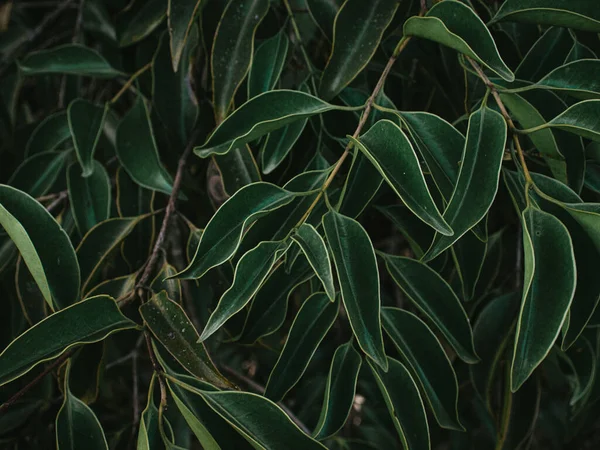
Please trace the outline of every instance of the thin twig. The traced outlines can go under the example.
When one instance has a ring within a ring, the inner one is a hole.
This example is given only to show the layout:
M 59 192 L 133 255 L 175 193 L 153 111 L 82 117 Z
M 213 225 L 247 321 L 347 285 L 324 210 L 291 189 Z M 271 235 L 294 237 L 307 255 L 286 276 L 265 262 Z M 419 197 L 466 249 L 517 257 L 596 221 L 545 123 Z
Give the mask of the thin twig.
M 75 25 L 73 39 L 73 43 L 75 43 L 79 42 L 80 38 L 80 33 L 82 28 L 83 20 L 83 11 L 85 3 L 85 0 L 79 0 L 78 12 Z
M 145 72 L 152 67 L 152 61 L 142 67 L 137 71 L 127 80 L 123 86 L 113 97 L 110 101 L 108 102 L 112 104 L 116 102 L 131 86 L 136 79 Z
M 58 194 L 58 195 L 54 201 L 46 207 L 47 211 L 52 212 L 52 210 L 59 206 L 68 196 L 68 192 L 67 191 L 63 191 Z

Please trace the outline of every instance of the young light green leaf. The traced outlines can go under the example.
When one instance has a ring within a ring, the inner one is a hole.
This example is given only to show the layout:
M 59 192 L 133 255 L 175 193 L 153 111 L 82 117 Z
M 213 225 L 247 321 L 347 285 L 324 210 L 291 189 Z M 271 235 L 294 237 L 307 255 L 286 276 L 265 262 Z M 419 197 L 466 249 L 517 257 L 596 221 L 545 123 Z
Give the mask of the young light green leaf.
M 291 238 L 299 245 L 323 286 L 327 295 L 332 302 L 335 300 L 335 289 L 331 264 L 327 248 L 323 239 L 312 225 L 304 223 L 298 229 L 295 234 Z
M 90 175 L 85 178 L 81 172 L 80 167 L 76 162 L 70 166 L 67 173 L 67 183 L 70 203 L 76 225 L 81 235 L 85 235 L 89 230 L 99 223 L 108 219 L 110 215 L 111 199 L 111 183 L 105 168 L 98 161 L 93 161 L 90 167 Z
M 332 361 L 327 381 L 323 403 L 319 420 L 313 433 L 315 439 L 322 440 L 334 434 L 345 424 L 354 402 L 359 372 L 362 364 L 362 359 L 359 353 L 354 349 L 352 341 L 338 347 L 335 352 Z
M 504 153 L 507 135 L 507 126 L 503 117 L 498 113 L 486 107 L 482 107 L 470 115 L 467 136 L 460 170 L 454 191 L 443 216 L 454 232 L 453 236 L 446 236 L 438 233 L 423 259 L 429 262 L 449 247 L 471 228 L 481 221 L 491 206 L 498 189 L 500 169 Z
M 286 60 L 289 44 L 289 40 L 283 27 L 277 34 L 261 43 L 255 52 L 247 82 L 249 99 L 263 93 L 274 89 L 279 79 Z
M 134 105 L 119 123 L 116 134 L 116 150 L 118 158 L 127 172 L 140 186 L 168 194 L 171 193 L 173 180 L 160 161 L 147 105 L 142 97 L 138 96 Z
M 374 376 L 378 386 L 383 396 L 394 425 L 404 448 L 414 450 L 427 450 L 431 448 L 430 444 L 429 429 L 425 409 L 415 381 L 405 366 L 395 359 L 388 357 L 389 369 L 387 373 L 382 372 L 379 368 L 375 367 L 369 362 L 369 366 Z
M 455 372 L 442 346 L 433 333 L 418 317 L 411 313 L 397 308 L 385 307 L 382 312 L 384 328 L 398 350 L 403 357 L 426 397 L 437 421 L 441 427 L 455 430 L 464 431 L 458 415 L 458 384 Z
M 74 304 L 51 315 L 26 331 L 9 344 L 0 355 L 0 385 L 5 384 L 23 375 L 42 362 L 56 358 L 75 345 L 101 341 L 116 331 L 135 328 L 137 325 L 122 314 L 113 299 L 107 296 L 96 296 Z
M 79 98 L 72 101 L 69 105 L 67 111 L 69 127 L 79 162 L 82 168 L 82 177 L 89 177 L 94 169 L 93 158 L 96 147 L 104 126 L 104 122 L 108 109 L 108 104 L 102 107 L 95 104 L 84 99 Z
M 476 60 L 494 72 L 507 81 L 512 82 L 515 78 L 514 74 L 501 58 L 496 45 L 487 27 L 470 7 L 458 1 L 452 0 L 448 0 L 438 3 L 431 8 L 424 17 L 411 17 L 404 23 L 404 36 L 415 36 L 431 40 L 451 48 Z
M 26 56 L 19 64 L 20 69 L 24 75 L 65 74 L 88 76 L 102 78 L 113 78 L 123 74 L 111 66 L 96 50 L 77 44 L 66 44 L 60 46 L 31 53 Z
M 556 217 L 529 206 L 522 214 L 523 228 L 524 270 L 523 295 L 516 333 L 511 371 L 511 391 L 516 392 L 547 355 L 559 334 L 565 320 L 575 291 L 576 273 L 572 242 L 566 227 Z
M 202 0 L 169 0 L 167 12 L 168 20 L 168 27 L 170 38 L 170 46 L 172 58 L 172 65 L 174 73 L 178 71 L 179 63 L 197 12 Z
M 420 311 L 431 320 L 445 337 L 461 359 L 470 364 L 476 363 L 479 359 L 474 350 L 472 330 L 467 316 L 459 300 L 453 290 L 439 274 L 429 267 L 421 262 L 410 258 L 393 256 L 379 253 L 384 258 L 388 270 L 393 279 Z
M 72 244 L 68 236 L 50 213 L 39 203 L 27 194 L 9 186 L 0 185 L 0 224 L 18 249 L 22 257 L 48 304 L 53 309 L 59 309 L 69 305 L 79 300 L 80 271 Z
M 203 344 L 198 342 L 198 333 L 180 305 L 170 300 L 165 291 L 161 291 L 140 307 L 140 314 L 152 333 L 184 368 L 197 378 L 208 382 L 215 386 L 223 388 L 229 388 L 233 386 L 218 370 L 212 361 Z
M 600 30 L 600 12 L 594 3 L 583 0 L 567 1 L 569 0 L 506 0 L 498 11 L 492 22 L 509 21 L 547 25 L 553 25 L 567 28 L 571 28 L 598 33 Z
M 211 54 L 211 65 L 213 89 L 213 102 L 218 123 L 227 116 L 233 102 L 234 95 L 248 72 L 252 60 L 254 43 L 254 36 L 256 29 L 269 9 L 269 0 L 230 0 L 224 11 L 216 31 Z
M 219 125 L 202 146 L 194 148 L 194 152 L 200 157 L 205 158 L 214 154 L 219 155 L 225 154 L 232 149 L 254 140 L 272 131 L 276 130 L 294 122 L 318 114 L 333 110 L 346 110 L 350 108 L 330 104 L 302 91 L 284 90 L 274 90 L 259 95 L 249 100 L 238 108 Z
M 63 391 L 64 400 L 56 418 L 56 442 L 58 450 L 72 450 L 82 448 L 93 450 L 108 450 L 108 444 L 101 425 L 98 419 L 92 410 L 82 401 L 73 395 L 69 386 L 69 379 L 72 363 L 69 361 L 64 378 Z
M 25 149 L 25 155 L 30 156 L 39 153 L 56 150 L 58 146 L 71 138 L 71 134 L 69 126 L 67 112 L 61 111 L 47 116 L 35 129 L 28 140 Z
M 414 150 L 408 139 L 397 125 L 388 120 L 380 120 L 363 135 L 356 139 L 349 136 L 355 144 L 377 168 L 383 177 L 411 211 L 426 223 L 440 233 L 449 236 L 453 235 L 453 230 L 442 217 L 431 196 Z
M 276 402 L 281 400 L 294 385 L 300 380 L 318 347 L 333 324 L 338 315 L 339 307 L 339 302 L 330 302 L 328 296 L 322 292 L 318 292 L 309 297 L 300 308 L 290 330 L 284 347 L 269 377 L 265 391 L 265 396 Z
M 393 18 L 398 5 L 397 0 L 374 0 L 367 2 L 360 0 L 346 0 L 337 13 L 334 24 L 333 45 L 329 59 L 322 75 L 319 89 L 320 97 L 328 101 L 332 99 L 360 73 L 371 59 L 380 43 L 383 33 Z
M 372 243 L 367 233 L 359 223 L 334 211 L 329 211 L 322 219 L 325 232 L 331 251 L 336 268 L 343 302 L 354 334 L 362 350 L 384 370 L 388 370 L 384 347 L 381 326 L 380 310 L 381 306 L 378 268 Z
M 230 318 L 242 309 L 254 296 L 268 275 L 271 269 L 277 260 L 288 249 L 288 244 L 277 241 L 267 241 L 261 243 L 242 257 L 237 264 L 232 285 L 222 296 L 217 306 L 211 315 L 200 337 L 199 341 L 204 341 L 213 334 Z
M 295 194 L 272 184 L 259 182 L 246 186 L 238 191 L 220 207 L 206 227 L 193 258 L 188 267 L 176 276 L 185 279 L 199 278 L 212 268 L 226 261 L 232 257 L 238 248 L 243 233 L 260 217 L 289 203 L 295 198 Z
M 34 198 L 43 196 L 51 189 L 61 173 L 65 163 L 71 155 L 71 151 L 62 151 L 60 152 L 51 151 L 34 154 L 26 159 L 17 168 L 7 183 L 13 187 L 28 194 Z

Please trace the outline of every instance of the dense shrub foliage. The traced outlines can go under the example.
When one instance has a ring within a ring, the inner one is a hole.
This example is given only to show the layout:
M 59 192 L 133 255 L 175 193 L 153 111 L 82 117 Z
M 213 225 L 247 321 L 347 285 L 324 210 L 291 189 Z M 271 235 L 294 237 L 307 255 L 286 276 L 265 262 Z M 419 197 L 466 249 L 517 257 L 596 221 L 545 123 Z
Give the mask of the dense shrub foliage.
M 7 0 L 0 7 L 0 447 L 10 449 L 361 449 L 583 449 L 599 445 L 600 371 L 600 105 L 600 8 L 595 0 Z

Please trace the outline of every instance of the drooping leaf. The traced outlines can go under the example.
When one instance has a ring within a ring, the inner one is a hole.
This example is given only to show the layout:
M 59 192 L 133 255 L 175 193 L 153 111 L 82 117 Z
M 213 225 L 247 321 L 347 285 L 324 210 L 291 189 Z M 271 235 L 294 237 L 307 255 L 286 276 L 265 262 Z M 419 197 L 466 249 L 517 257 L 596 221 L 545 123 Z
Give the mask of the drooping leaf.
M 29 156 L 39 153 L 56 150 L 58 146 L 71 138 L 71 134 L 68 122 L 68 117 L 66 111 L 61 111 L 47 116 L 35 129 L 27 142 L 24 155 Z
M 140 307 L 140 314 L 152 333 L 184 368 L 196 377 L 222 388 L 228 388 L 233 386 L 218 370 L 212 361 L 203 344 L 198 342 L 198 333 L 184 311 L 179 305 L 168 298 L 165 291 L 161 291 Z
M 359 353 L 355 350 L 351 341 L 338 347 L 333 357 L 327 381 L 323 403 L 319 420 L 313 433 L 315 439 L 322 440 L 334 434 L 345 424 L 351 409 L 354 402 L 358 376 L 362 363 L 362 359 Z
M 44 319 L 48 315 L 48 311 L 53 312 L 53 308 L 48 305 L 43 296 L 41 291 L 32 276 L 29 270 L 25 265 L 22 258 L 18 258 L 16 268 L 15 279 L 16 289 L 16 293 L 24 315 L 28 323 L 33 325 Z
M 24 261 L 50 307 L 54 309 L 58 309 L 69 305 L 79 300 L 80 271 L 73 247 L 67 234 L 45 208 L 31 197 L 23 192 L 8 186 L 0 185 L 0 224 L 18 249 Z
M 374 54 L 377 48 L 385 30 L 393 18 L 398 5 L 397 0 L 374 0 L 366 3 L 360 0 L 346 0 L 337 13 L 334 24 L 333 41 L 333 47 L 326 67 L 323 72 L 319 88 L 320 97 L 328 101 L 332 99 L 358 75 L 368 63 Z
M 337 14 L 344 1 L 345 0 L 307 0 L 306 5 L 310 14 L 317 25 L 329 40 L 332 41 L 333 37 L 334 22 Z
M 418 258 L 422 257 L 426 250 L 430 246 L 435 232 L 432 228 L 428 226 L 415 216 L 410 211 L 405 205 L 393 205 L 385 207 L 377 207 L 378 211 L 391 221 L 393 225 L 397 228 L 408 242 L 412 250 Z
M 82 176 L 87 177 L 91 175 L 95 167 L 93 158 L 99 138 L 102 132 L 105 118 L 108 111 L 108 104 L 103 107 L 95 104 L 84 99 L 79 98 L 72 101 L 69 105 L 67 111 L 69 127 L 79 162 L 82 168 Z
M 283 28 L 277 34 L 261 43 L 258 47 L 254 55 L 252 62 L 252 66 L 248 75 L 248 97 L 249 99 L 268 91 L 273 90 L 276 86 L 286 61 L 289 44 L 289 40 Z
M 45 195 L 52 187 L 59 177 L 66 162 L 71 155 L 71 151 L 65 151 L 59 152 L 51 151 L 49 152 L 43 152 L 34 154 L 23 161 L 15 171 L 8 182 L 9 185 L 26 193 L 35 198 Z
M 428 424 L 424 406 L 416 384 L 406 367 L 398 361 L 388 357 L 389 370 L 386 374 L 369 362 L 369 366 L 376 380 L 378 386 L 383 396 L 394 425 L 404 448 L 418 450 L 427 450 L 431 449 Z
M 181 58 L 197 12 L 202 0 L 169 0 L 167 12 L 168 20 L 168 26 L 170 38 L 170 46 L 172 58 L 172 63 L 173 71 L 178 72 L 179 64 Z
M 510 21 L 548 25 L 553 25 L 562 27 L 579 29 L 585 31 L 600 32 L 600 13 L 593 3 L 582 1 L 554 0 L 508 0 L 502 4 L 492 22 L 505 21 Z
M 503 117 L 498 113 L 486 107 L 482 107 L 470 115 L 467 136 L 460 170 L 454 191 L 443 216 L 454 232 L 453 236 L 445 236 L 437 233 L 432 244 L 423 258 L 428 262 L 441 253 L 455 242 L 466 232 L 480 221 L 488 211 L 496 195 L 498 187 L 500 170 L 506 142 L 507 125 Z
M 462 298 L 466 301 L 472 300 L 475 294 L 475 290 L 485 259 L 487 252 L 488 243 L 480 240 L 472 233 L 467 233 L 451 247 L 452 256 L 454 260 L 458 277 L 459 277 L 462 288 Z
M 214 155 L 214 160 L 218 170 L 225 192 L 230 196 L 234 194 L 240 189 L 252 183 L 258 182 L 262 180 L 260 174 L 258 165 L 250 148 L 247 144 L 236 148 L 231 149 L 228 153 L 221 155 Z
M 280 401 L 302 376 L 321 342 L 333 324 L 338 315 L 339 307 L 339 302 L 330 302 L 326 294 L 317 292 L 307 299 L 299 310 L 290 330 L 288 337 L 278 360 L 270 374 L 264 395 L 274 401 Z
M 206 227 L 195 253 L 189 266 L 176 276 L 185 279 L 199 278 L 211 268 L 220 264 L 231 258 L 238 248 L 242 235 L 258 218 L 291 202 L 296 197 L 294 193 L 268 183 L 254 183 L 241 189 L 220 207 Z
M 564 322 L 575 291 L 576 271 L 571 239 L 565 226 L 553 216 L 529 206 L 522 214 L 523 228 L 524 275 L 522 303 L 517 326 L 511 372 L 511 389 L 515 393 L 546 356 L 550 350 Z
M 249 100 L 238 108 L 219 125 L 202 146 L 194 148 L 194 152 L 200 157 L 205 158 L 213 154 L 220 155 L 227 153 L 232 149 L 254 140 L 266 134 L 299 120 L 318 114 L 333 110 L 345 110 L 347 107 L 333 105 L 301 91 L 283 90 L 274 90 L 259 95 Z
M 531 134 L 543 132 L 546 127 L 555 128 L 579 135 L 583 137 L 597 142 L 600 141 L 600 125 L 596 119 L 600 111 L 600 100 L 586 100 L 575 104 L 556 117 L 546 124 L 539 127 L 541 129 Z
M 74 164 L 69 167 L 67 174 L 67 182 L 69 194 L 69 199 L 75 222 L 79 231 L 82 236 L 97 224 L 109 218 L 111 203 L 111 187 L 110 180 L 105 168 L 98 161 L 93 161 L 90 168 L 91 172 L 88 177 L 84 177 L 78 164 Z
M 119 44 L 120 47 L 126 47 L 142 40 L 152 33 L 163 21 L 167 14 L 167 2 L 164 0 L 149 0 L 144 2 L 135 2 L 132 8 L 128 8 L 117 17 L 116 25 Z
M 591 99 L 600 97 L 600 61 L 593 59 L 582 59 L 570 62 L 555 69 L 535 84 L 535 88 L 540 87 L 548 89 L 557 90 L 577 98 L 584 99 Z
M 291 238 L 299 245 L 317 276 L 320 280 L 330 300 L 334 302 L 335 296 L 335 290 L 331 263 L 325 242 L 320 235 L 312 225 L 304 223 L 298 229 L 295 234 Z
M 232 285 L 222 296 L 217 306 L 211 315 L 200 337 L 200 341 L 204 341 L 220 328 L 226 321 L 238 312 L 252 299 L 278 259 L 287 249 L 289 245 L 280 241 L 265 241 L 244 255 L 237 264 Z
M 211 56 L 211 67 L 213 83 L 213 100 L 217 122 L 223 120 L 228 114 L 235 94 L 249 70 L 253 56 L 254 36 L 256 29 L 269 9 L 269 0 L 230 0 L 224 11 L 215 34 Z
M 495 43 L 487 27 L 469 6 L 454 0 L 446 0 L 433 6 L 424 17 L 411 17 L 404 23 L 404 35 L 409 36 L 416 36 L 434 41 L 451 48 L 479 62 L 509 82 L 514 80 L 515 76 L 502 59 Z
M 32 327 L 9 344 L 0 355 L 0 385 L 6 384 L 26 373 L 38 364 L 48 360 L 56 358 L 75 345 L 100 341 L 116 331 L 135 328 L 136 324 L 122 315 L 113 299 L 107 296 L 96 296 L 74 304 L 49 316 Z M 52 335 L 52 339 L 47 338 Z
M 343 189 L 338 210 L 340 213 L 352 218 L 357 218 L 365 209 L 376 195 L 383 182 L 383 178 L 378 170 L 361 150 L 355 149 L 353 156 L 352 164 Z
M 140 95 L 133 106 L 121 121 L 117 129 L 116 140 L 116 149 L 119 160 L 131 178 L 143 187 L 165 193 L 170 195 L 173 181 L 171 176 L 160 162 L 156 143 L 150 120 L 148 108 L 144 100 Z
M 75 354 L 71 361 L 70 388 L 72 393 L 85 403 L 89 405 L 93 403 L 98 399 L 101 379 L 103 374 L 104 365 L 105 345 L 105 341 L 100 341 L 95 343 L 84 345 Z
M 154 402 L 154 389 L 157 376 L 155 372 L 152 377 L 148 390 L 146 408 L 141 412 L 138 434 L 137 445 L 136 450 L 151 450 L 159 445 L 160 439 L 158 425 L 158 415 L 159 411 Z
M 432 321 L 444 336 L 462 360 L 470 364 L 475 363 L 479 360 L 475 352 L 471 327 L 467 316 L 458 298 L 451 288 L 439 274 L 423 263 L 409 258 L 380 254 L 385 260 L 388 271 L 394 280 L 416 307 Z
M 433 200 L 427 186 L 416 155 L 412 146 L 400 128 L 390 120 L 380 120 L 363 135 L 353 141 L 381 173 L 384 178 L 411 211 L 426 223 L 439 232 L 449 236 L 453 234 L 452 230 L 442 217 Z
M 292 123 L 284 127 L 271 132 L 266 139 L 260 154 L 262 170 L 264 174 L 268 174 L 274 171 L 285 159 L 291 151 L 297 141 L 300 137 L 306 126 L 308 119 L 304 119 Z
M 515 71 L 516 78 L 520 80 L 527 80 L 533 82 L 537 81 L 550 71 L 561 65 L 572 48 L 573 42 L 571 35 L 567 29 L 556 27 L 549 27 L 535 43 L 523 58 Z
M 380 312 L 381 307 L 379 277 L 376 258 L 371 241 L 367 233 L 359 223 L 334 211 L 330 211 L 322 219 L 323 225 L 335 265 L 343 302 L 352 329 L 362 350 L 384 370 L 388 370 L 382 336 Z
M 66 74 L 88 76 L 103 78 L 113 78 L 122 74 L 120 71 L 114 68 L 105 60 L 103 56 L 91 48 L 76 44 L 67 44 L 31 53 L 26 56 L 19 64 L 22 73 L 26 75 L 59 74 Z

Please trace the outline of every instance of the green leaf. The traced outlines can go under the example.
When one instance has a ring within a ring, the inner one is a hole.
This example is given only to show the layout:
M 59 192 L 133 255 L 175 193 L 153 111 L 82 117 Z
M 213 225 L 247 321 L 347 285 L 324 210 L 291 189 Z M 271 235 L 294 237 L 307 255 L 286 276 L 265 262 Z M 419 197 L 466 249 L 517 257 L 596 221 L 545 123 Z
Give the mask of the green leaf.
M 384 307 L 382 313 L 384 328 L 410 369 L 414 377 L 418 382 L 427 399 L 437 421 L 441 427 L 461 431 L 465 430 L 460 421 L 458 413 L 458 382 L 453 368 L 442 346 L 433 333 L 418 317 L 411 313 L 397 308 Z
M 9 186 L 0 185 L 0 224 L 18 249 L 22 257 L 48 304 L 54 310 L 71 304 L 79 300 L 80 271 L 73 247 L 67 234 L 42 205 L 28 195 Z
M 83 170 L 81 176 L 86 177 L 91 175 L 94 169 L 93 158 L 97 144 L 103 129 L 104 123 L 108 110 L 108 104 L 102 107 L 95 104 L 84 99 L 79 98 L 72 101 L 69 105 L 67 111 L 69 127 L 79 162 Z
M 181 58 L 197 12 L 202 0 L 169 0 L 167 12 L 168 20 L 168 27 L 170 38 L 170 46 L 172 58 L 172 65 L 174 73 L 178 71 L 179 63 Z
M 0 355 L 0 385 L 5 384 L 25 374 L 38 364 L 56 358 L 72 347 L 81 344 L 97 342 L 102 340 L 116 331 L 135 328 L 136 324 L 122 315 L 113 299 L 107 296 L 96 296 L 74 304 L 51 315 L 26 331 L 9 344 Z
M 479 62 L 509 82 L 516 78 L 510 69 L 501 58 L 496 45 L 487 27 L 470 7 L 460 2 L 453 0 L 447 0 L 438 3 L 431 8 L 424 17 L 411 17 L 404 23 L 404 36 L 415 36 L 431 40 L 451 48 Z
M 276 90 L 261 94 L 249 100 L 238 108 L 219 125 L 202 146 L 194 148 L 194 152 L 200 157 L 205 158 L 214 154 L 221 155 L 227 153 L 232 149 L 257 139 L 266 134 L 299 120 L 318 114 L 333 110 L 348 110 L 349 108 L 330 104 L 302 91 L 284 90 Z
M 340 213 L 352 218 L 357 218 L 364 210 L 375 196 L 383 183 L 383 179 L 379 171 L 358 148 L 353 153 L 353 158 L 351 167 L 346 179 L 340 201 L 338 210 Z
M 31 326 L 46 318 L 49 309 L 51 313 L 54 312 L 52 308 L 48 306 L 40 290 L 27 267 L 24 264 L 22 258 L 18 258 L 16 265 L 15 281 L 16 287 L 16 292 L 24 317 Z
M 284 160 L 288 155 L 297 141 L 300 137 L 306 126 L 308 119 L 304 119 L 292 123 L 282 128 L 280 128 L 270 133 L 265 140 L 260 154 L 262 170 L 264 174 L 268 174 L 274 171 Z
M 328 101 L 332 99 L 360 73 L 372 58 L 382 38 L 383 33 L 393 18 L 398 5 L 397 0 L 373 0 L 366 3 L 360 0 L 346 0 L 337 13 L 334 24 L 333 45 L 329 59 L 322 75 L 319 90 L 320 97 Z
M 497 192 L 500 172 L 507 136 L 507 126 L 503 117 L 498 113 L 486 107 L 482 107 L 470 115 L 462 162 L 456 186 L 443 216 L 454 232 L 453 236 L 445 236 L 438 233 L 423 259 L 429 262 L 449 247 L 483 218 L 491 206 Z
M 167 5 L 165 0 L 150 0 L 143 2 L 135 2 L 132 8 L 128 8 L 124 11 L 120 13 L 117 19 L 117 32 L 119 39 L 119 47 L 126 47 L 142 40 L 152 33 L 163 21 L 166 16 L 167 10 Z
M 378 386 L 383 396 L 396 430 L 404 448 L 414 450 L 427 450 L 431 449 L 427 418 L 424 406 L 416 384 L 409 372 L 399 361 L 388 357 L 389 370 L 385 373 L 375 367 L 369 362 L 369 366 L 374 376 Z
M 67 174 L 67 181 L 70 203 L 76 225 L 81 235 L 84 235 L 97 224 L 109 218 L 111 205 L 111 185 L 110 180 L 105 168 L 98 161 L 93 161 L 90 168 L 91 172 L 87 178 L 81 173 L 79 164 L 74 164 L 69 167 Z
M 379 253 L 385 260 L 387 269 L 394 280 L 414 305 L 433 322 L 462 360 L 470 364 L 476 363 L 479 359 L 474 350 L 472 331 L 466 314 L 458 298 L 451 288 L 439 274 L 423 263 L 413 259 Z
M 377 207 L 377 210 L 383 214 L 400 231 L 407 241 L 415 255 L 418 258 L 422 257 L 425 251 L 431 244 L 434 234 L 434 230 L 430 227 L 426 225 L 414 215 L 410 211 L 405 205 L 392 205 L 384 207 Z
M 575 292 L 576 273 L 572 242 L 566 227 L 556 217 L 529 206 L 522 214 L 523 228 L 524 275 L 522 303 L 517 326 L 511 370 L 511 391 L 516 392 L 550 351 L 563 325 Z
M 198 333 L 180 305 L 170 300 L 165 291 L 161 291 L 140 307 L 140 314 L 152 333 L 180 364 L 184 368 L 197 378 L 223 388 L 229 388 L 233 386 L 216 368 L 203 344 L 198 342 Z
M 319 345 L 333 324 L 338 315 L 339 307 L 339 302 L 330 302 L 328 296 L 322 292 L 318 292 L 309 297 L 301 306 L 292 325 L 284 346 L 274 367 L 269 376 L 264 395 L 274 401 L 280 401 L 300 379 L 306 370 Z
M 520 80 L 528 80 L 533 82 L 537 81 L 549 72 L 562 64 L 573 46 L 573 39 L 568 29 L 554 27 L 550 27 L 535 43 L 523 58 L 519 65 L 515 71 L 516 78 Z
M 135 103 L 119 124 L 116 134 L 116 149 L 119 160 L 127 172 L 136 183 L 143 187 L 165 193 L 171 194 L 173 179 L 160 162 L 158 152 L 147 105 L 142 97 L 138 96 Z
M 231 149 L 228 153 L 214 156 L 214 161 L 225 191 L 230 196 L 234 194 L 240 189 L 252 183 L 261 181 L 258 165 L 250 148 L 247 144 L 236 148 Z
M 65 74 L 88 76 L 102 78 L 113 78 L 123 74 L 114 68 L 96 51 L 90 48 L 76 44 L 66 44 L 60 46 L 31 53 L 26 56 L 19 64 L 20 69 L 24 75 Z
M 146 408 L 141 412 L 138 434 L 137 445 L 136 450 L 152 450 L 158 447 L 160 440 L 158 424 L 159 418 L 158 419 L 159 412 L 154 402 L 154 390 L 156 379 L 158 375 L 154 373 L 151 379 L 148 391 Z
M 535 134 L 539 133 L 548 127 L 564 130 L 570 133 L 576 134 L 588 139 L 598 142 L 600 141 L 600 124 L 595 120 L 600 112 L 600 100 L 586 100 L 573 105 L 549 122 L 533 129 L 529 134 Z
M 452 235 L 453 231 L 442 217 L 435 204 L 427 186 L 416 155 L 412 145 L 399 127 L 389 120 L 380 120 L 366 133 L 357 139 L 350 138 L 375 166 L 390 186 L 402 200 L 407 207 L 422 220 L 439 232 L 445 235 Z
M 535 88 L 543 88 L 560 91 L 564 93 L 580 99 L 592 99 L 600 97 L 600 61 L 593 59 L 582 59 L 576 61 L 570 62 L 555 69 L 535 84 Z
M 234 95 L 247 74 L 251 64 L 253 54 L 254 36 L 256 29 L 269 9 L 269 0 L 230 0 L 227 5 L 217 28 L 213 44 L 211 56 L 211 65 L 213 85 L 213 102 L 218 123 L 227 116 L 233 102 Z
M 307 259 L 323 286 L 327 295 L 332 302 L 335 300 L 335 289 L 332 270 L 328 252 L 324 240 L 312 225 L 304 223 L 297 229 L 296 234 L 291 237 L 301 248 Z
M 600 13 L 593 3 L 582 0 L 571 1 L 567 0 L 507 0 L 498 11 L 492 22 L 505 21 L 509 21 L 547 25 L 553 25 L 568 28 L 572 28 L 585 31 L 600 32 Z
M 64 378 L 63 392 L 64 400 L 56 418 L 56 442 L 58 450 L 73 450 L 83 448 L 93 450 L 108 450 L 108 444 L 101 425 L 98 419 L 92 410 L 82 401 L 72 394 L 69 385 L 69 378 L 71 370 L 71 363 L 69 363 Z
M 72 152 L 66 151 L 58 152 L 50 151 L 35 154 L 25 159 L 16 169 L 8 182 L 9 185 L 28 194 L 34 198 L 43 196 L 50 190 L 59 177 L 65 164 Z
M 451 247 L 452 256 L 454 260 L 456 268 L 456 272 L 460 280 L 462 288 L 462 296 L 463 300 L 468 301 L 472 300 L 475 294 L 475 290 L 486 256 L 488 243 L 480 240 L 472 233 L 467 233 Z
M 354 401 L 358 377 L 362 363 L 362 359 L 359 353 L 355 350 L 351 341 L 338 347 L 335 352 L 332 361 L 327 381 L 323 403 L 319 420 L 313 433 L 315 439 L 322 440 L 337 433 L 343 426 L 346 422 Z
M 333 36 L 334 22 L 337 14 L 344 1 L 345 0 L 307 0 L 306 5 L 310 14 L 317 25 L 325 35 L 329 41 L 333 41 Z
M 254 296 L 268 275 L 271 269 L 276 262 L 287 249 L 289 245 L 280 241 L 267 241 L 261 243 L 242 257 L 237 264 L 232 285 L 222 296 L 217 306 L 211 315 L 200 337 L 200 341 L 204 341 L 220 328 L 226 321 L 242 309 Z
M 388 370 L 381 328 L 380 310 L 381 306 L 378 268 L 372 243 L 367 233 L 359 223 L 332 210 L 325 215 L 322 220 L 325 232 L 331 251 L 336 268 L 343 302 L 352 329 L 362 350 L 384 370 Z
M 277 34 L 261 43 L 255 52 L 247 82 L 249 99 L 275 88 L 280 77 L 286 61 L 289 44 L 289 40 L 287 36 L 284 27 Z
M 31 156 L 35 154 L 55 150 L 60 145 L 71 138 L 71 134 L 66 111 L 62 111 L 49 115 L 37 126 L 28 140 L 26 145 L 25 152 L 25 156 Z
M 302 432 L 276 404 L 261 396 L 252 393 L 231 391 L 223 392 L 200 390 L 186 384 L 180 383 L 181 387 L 201 396 L 211 408 L 228 422 L 255 448 L 278 449 L 282 448 L 293 450 L 325 449 L 325 447 Z M 263 424 L 268 424 L 267 428 Z
M 79 348 L 71 360 L 70 387 L 73 394 L 88 405 L 94 403 L 98 399 L 101 379 L 104 369 L 105 342 L 101 341 L 92 344 L 88 344 Z
M 272 184 L 259 182 L 249 185 L 239 190 L 219 208 L 206 227 L 193 258 L 188 267 L 176 276 L 185 279 L 200 278 L 211 268 L 221 264 L 231 258 L 238 248 L 242 235 L 258 218 L 291 202 L 294 198 L 295 194 Z

